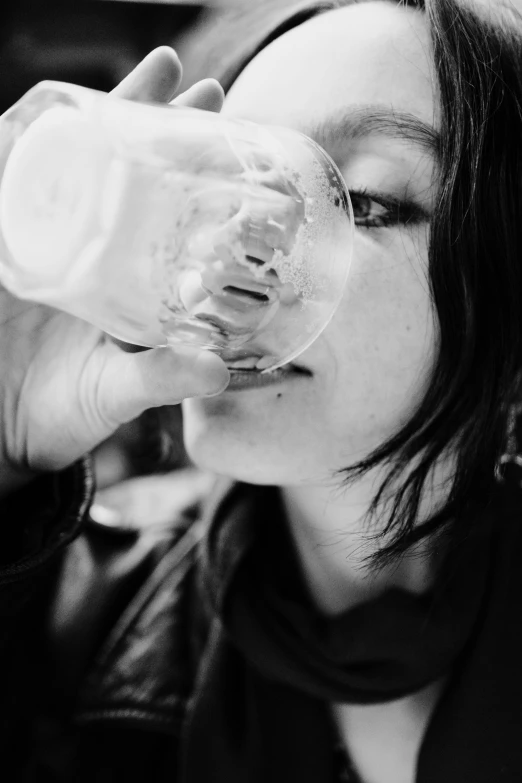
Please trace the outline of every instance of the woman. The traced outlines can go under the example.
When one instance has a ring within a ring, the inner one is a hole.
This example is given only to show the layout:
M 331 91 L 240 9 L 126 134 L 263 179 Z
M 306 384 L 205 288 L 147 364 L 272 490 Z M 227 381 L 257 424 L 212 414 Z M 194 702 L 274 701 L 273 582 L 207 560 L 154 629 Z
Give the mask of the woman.
M 296 128 L 316 138 L 338 163 L 348 183 L 357 227 L 353 266 L 344 299 L 329 326 L 310 348 L 269 385 L 250 373 L 225 367 L 217 356 L 185 350 L 123 354 L 92 327 L 2 294 L 2 439 L 4 669 L 6 673 L 5 746 L 29 780 L 91 780 L 270 781 L 360 780 L 366 783 L 517 781 L 521 775 L 520 574 L 519 489 L 501 480 L 509 407 L 517 398 L 521 351 L 522 161 L 522 26 L 513 6 L 497 8 L 471 0 L 434 0 L 426 7 L 386 2 L 301 4 L 226 67 L 224 114 Z M 93 525 L 63 553 L 82 525 L 91 501 L 87 467 L 77 460 L 118 426 L 143 410 L 183 399 L 185 448 L 197 466 L 228 479 L 183 515 L 160 543 L 103 536 Z M 181 73 L 175 55 L 159 49 L 118 87 L 121 96 L 168 101 Z M 222 94 L 214 81 L 204 81 L 176 101 L 220 111 Z

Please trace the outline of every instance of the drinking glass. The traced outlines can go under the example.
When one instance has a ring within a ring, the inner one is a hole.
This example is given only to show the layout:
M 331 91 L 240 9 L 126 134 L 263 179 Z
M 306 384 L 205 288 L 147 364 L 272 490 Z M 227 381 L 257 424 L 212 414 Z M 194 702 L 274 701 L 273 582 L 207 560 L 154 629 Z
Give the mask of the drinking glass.
M 219 353 L 227 361 L 247 359 L 264 373 L 291 361 L 312 343 L 329 322 L 343 294 L 348 277 L 353 241 L 353 219 L 348 191 L 336 164 L 314 140 L 294 130 L 227 118 L 204 110 L 134 102 L 83 87 L 59 82 L 41 82 L 0 118 L 0 282 L 18 297 L 50 305 L 87 320 L 121 341 L 143 346 L 196 345 Z

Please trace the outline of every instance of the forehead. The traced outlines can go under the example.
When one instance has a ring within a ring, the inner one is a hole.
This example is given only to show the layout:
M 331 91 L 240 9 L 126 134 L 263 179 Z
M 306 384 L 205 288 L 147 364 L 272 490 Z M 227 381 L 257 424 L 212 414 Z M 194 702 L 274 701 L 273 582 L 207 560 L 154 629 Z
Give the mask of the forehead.
M 431 47 L 425 16 L 422 12 L 385 2 L 369 2 L 349 6 L 322 14 L 289 31 L 262 50 L 242 72 L 227 95 L 223 113 L 260 122 L 284 125 L 302 130 L 325 116 L 334 115 L 347 106 L 358 104 L 379 104 L 413 114 L 428 124 L 436 124 Z

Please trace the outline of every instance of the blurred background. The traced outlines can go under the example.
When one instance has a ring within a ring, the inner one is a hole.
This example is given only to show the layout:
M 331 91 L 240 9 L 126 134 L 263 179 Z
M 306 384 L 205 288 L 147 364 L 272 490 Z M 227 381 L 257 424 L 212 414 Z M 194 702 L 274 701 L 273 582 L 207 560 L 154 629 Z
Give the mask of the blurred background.
M 231 25 L 236 24 L 239 34 L 236 40 L 236 48 L 244 47 L 262 28 L 268 17 L 300 3 L 297 0 L 126 0 L 4 0 L 0 14 L 0 61 L 3 76 L 0 86 L 0 108 L 2 112 L 39 80 L 55 79 L 73 82 L 101 90 L 109 90 L 117 83 L 154 47 L 165 44 L 175 46 L 184 64 L 183 90 L 203 76 L 212 75 L 222 56 L 230 53 Z
M 102 90 L 109 90 L 128 73 L 141 58 L 155 46 L 166 43 L 173 45 L 186 34 L 193 31 L 210 7 L 204 2 L 135 2 L 128 0 L 18 0 L 3 4 L 0 38 L 0 61 L 3 77 L 0 90 L 2 112 L 35 83 L 43 79 L 54 79 L 70 81 Z

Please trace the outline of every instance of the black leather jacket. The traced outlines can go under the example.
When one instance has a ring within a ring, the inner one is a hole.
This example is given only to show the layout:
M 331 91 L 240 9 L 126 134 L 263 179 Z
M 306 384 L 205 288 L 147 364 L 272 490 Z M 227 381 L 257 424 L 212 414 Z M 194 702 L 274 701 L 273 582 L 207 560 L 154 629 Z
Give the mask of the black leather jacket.
M 207 623 L 199 582 L 199 542 L 204 531 L 205 508 L 213 478 L 193 470 L 133 480 L 94 497 L 88 462 L 54 476 L 42 477 L 0 504 L 0 706 L 0 780 L 27 783 L 146 783 L 178 783 L 178 749 L 191 708 L 191 695 L 198 690 L 197 670 L 205 664 Z M 486 748 L 487 771 L 479 780 L 519 781 L 522 680 L 520 676 L 520 609 L 522 590 L 520 571 L 522 494 L 519 474 L 514 482 L 504 482 L 486 515 L 493 524 L 486 596 L 464 657 L 456 668 L 453 684 L 433 719 L 440 737 L 456 734 L 454 769 L 469 768 L 469 748 Z
M 1 637 L 3 710 L 0 735 L 1 763 L 8 780 L 41 783 L 123 781 L 176 781 L 178 746 L 194 680 L 196 667 L 204 648 L 206 622 L 197 594 L 197 544 L 203 531 L 199 519 L 201 503 L 213 479 L 194 470 L 130 481 L 94 497 L 88 461 L 54 477 L 42 478 L 0 506 L 0 520 L 5 533 L 0 580 Z

